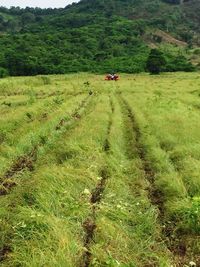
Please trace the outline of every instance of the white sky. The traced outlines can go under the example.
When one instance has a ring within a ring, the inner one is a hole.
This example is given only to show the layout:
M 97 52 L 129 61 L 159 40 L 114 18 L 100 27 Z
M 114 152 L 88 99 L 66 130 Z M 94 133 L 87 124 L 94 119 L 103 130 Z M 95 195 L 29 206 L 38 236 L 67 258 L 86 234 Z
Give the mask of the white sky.
M 79 0 L 0 0 L 0 6 L 10 7 L 11 6 L 19 6 L 23 8 L 28 6 L 31 7 L 37 7 L 46 8 L 50 7 L 55 8 L 64 7 L 74 2 L 79 2 Z

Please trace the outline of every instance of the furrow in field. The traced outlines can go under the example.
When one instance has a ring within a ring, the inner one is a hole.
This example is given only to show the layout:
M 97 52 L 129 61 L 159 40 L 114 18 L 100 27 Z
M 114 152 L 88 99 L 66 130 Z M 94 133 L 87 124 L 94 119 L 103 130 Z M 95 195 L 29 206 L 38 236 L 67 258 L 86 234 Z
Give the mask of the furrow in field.
M 16 184 L 12 179 L 13 177 L 27 169 L 32 172 L 34 168 L 34 163 L 37 159 L 37 153 L 39 148 L 45 145 L 44 144 L 41 140 L 39 143 L 35 144 L 33 148 L 30 149 L 31 152 L 16 159 L 12 166 L 6 171 L 0 179 L 1 186 L 0 191 L 0 196 L 7 195 L 10 191 Z M 82 101 L 72 114 L 71 113 L 70 119 L 66 119 L 64 118 L 59 121 L 61 122 L 59 122 L 48 136 L 49 140 L 53 134 L 54 134 L 55 129 L 56 131 L 60 130 L 65 127 L 71 125 L 76 121 L 80 119 L 83 113 L 83 110 L 86 109 L 89 103 L 91 96 L 87 96 L 86 98 L 82 100 Z
M 149 197 L 151 200 L 152 204 L 157 206 L 159 210 L 159 216 L 161 220 L 164 214 L 164 198 L 163 194 L 155 185 L 155 173 L 150 163 L 146 157 L 146 154 L 140 141 L 141 137 L 141 135 L 139 127 L 135 119 L 135 117 L 133 113 L 131 108 L 125 99 L 120 95 L 119 94 L 119 99 L 122 109 L 123 114 L 128 118 L 129 123 L 129 127 L 131 127 L 133 132 L 135 136 L 135 143 L 134 148 L 136 151 L 141 161 L 143 170 L 145 175 L 145 178 L 149 181 L 150 185 L 149 189 Z
M 81 262 L 80 266 L 83 267 L 89 267 L 91 263 L 91 258 L 92 254 L 90 250 L 91 245 L 94 241 L 94 237 L 96 228 L 96 222 L 97 210 L 97 205 L 101 202 L 104 191 L 106 186 L 106 182 L 109 178 L 109 174 L 105 166 L 99 173 L 101 179 L 93 190 L 90 200 L 91 208 L 91 215 L 84 221 L 83 226 L 85 234 L 84 247 L 86 251 L 84 252 L 82 261 Z
M 85 234 L 84 243 L 85 253 L 84 251 L 80 265 L 82 267 L 89 267 L 91 263 L 92 252 L 91 251 L 91 244 L 94 243 L 94 239 L 95 231 L 97 226 L 96 223 L 96 219 L 98 210 L 98 206 L 101 202 L 106 186 L 106 183 L 110 176 L 107 166 L 106 165 L 99 171 L 99 175 L 101 178 L 94 189 L 93 190 L 90 199 L 91 213 L 89 217 L 84 221 L 83 226 Z M 112 115 L 114 111 L 114 107 L 113 102 L 110 96 L 109 97 L 110 106 L 111 112 L 110 117 L 108 123 L 106 135 L 103 146 L 103 152 L 105 153 L 105 157 L 110 151 L 110 143 L 109 139 L 112 126 Z
M 159 212 L 158 215 L 158 221 L 160 224 L 160 229 L 163 229 L 163 225 L 165 225 L 165 218 L 164 195 L 162 191 L 155 185 L 155 177 L 156 175 L 148 159 L 147 160 L 145 149 L 144 150 L 143 145 L 141 142 L 141 134 L 140 129 L 136 121 L 135 116 L 131 108 L 128 103 L 123 97 L 120 93 L 119 95 L 119 102 L 121 106 L 122 112 L 126 118 L 125 127 L 131 127 L 134 137 L 135 135 L 134 147 L 130 147 L 129 150 L 133 149 L 137 154 L 139 159 L 140 159 L 141 163 L 142 171 L 143 169 L 145 179 L 149 182 L 148 191 L 148 196 L 151 203 L 153 205 L 157 207 Z M 168 247 L 169 249 L 168 242 L 169 236 L 164 235 L 165 231 L 161 231 L 161 239 L 163 239 Z M 170 250 L 172 254 L 175 251 L 171 250 Z M 127 153 L 131 153 L 130 151 Z M 173 229 L 170 230 L 173 231 Z
M 108 125 L 107 131 L 107 135 L 104 142 L 104 146 L 103 147 L 105 152 L 109 152 L 110 150 L 110 143 L 109 139 L 112 126 L 112 115 L 114 112 L 114 105 L 111 97 L 110 95 L 109 99 L 111 111 L 113 113 L 111 113 Z
M 33 148 L 31 152 L 26 155 L 19 157 L 14 163 L 9 170 L 6 171 L 4 175 L 0 179 L 1 186 L 0 187 L 0 196 L 7 195 L 10 191 L 16 184 L 12 179 L 14 176 L 26 169 L 30 170 L 28 171 L 33 171 L 34 167 L 33 165 L 37 158 L 37 151 L 38 147 L 37 146 Z

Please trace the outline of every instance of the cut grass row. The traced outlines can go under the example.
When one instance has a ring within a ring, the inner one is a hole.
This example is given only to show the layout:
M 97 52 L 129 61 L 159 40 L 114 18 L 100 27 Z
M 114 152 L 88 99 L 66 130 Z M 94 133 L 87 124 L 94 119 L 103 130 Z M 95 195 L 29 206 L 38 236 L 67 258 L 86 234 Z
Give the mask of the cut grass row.
M 58 95 L 66 91 L 70 94 L 72 94 L 78 91 L 82 91 L 85 89 L 84 82 L 91 81 L 95 82 L 95 79 L 101 81 L 101 77 L 96 79 L 93 74 L 72 74 L 70 75 L 58 75 L 46 76 L 24 77 L 11 77 L 0 80 L 0 98 L 12 96 L 23 95 L 30 97 L 46 97 L 50 95 Z
M 22 156 L 30 153 L 34 147 L 40 146 L 45 144 L 52 136 L 56 135 L 56 131 L 58 130 L 72 119 L 75 120 L 74 115 L 77 111 L 79 111 L 83 108 L 82 106 L 89 97 L 90 96 L 86 96 L 82 95 L 72 100 L 72 99 L 54 113 L 51 119 L 44 123 L 42 125 L 41 121 L 35 131 L 31 131 L 29 128 L 26 135 L 26 131 L 24 136 L 20 139 L 14 145 L 9 147 L 5 145 L 6 149 L 4 151 L 2 147 L 2 152 L 5 151 L 2 155 L 1 176 L 5 173 L 6 169 L 9 169 L 9 166 L 15 165 L 15 162 Z
M 99 100 L 95 110 L 90 114 L 74 129 L 67 131 L 67 137 L 65 132 L 57 139 L 48 144 L 47 150 L 41 150 L 34 173 L 26 173 L 19 177 L 21 186 L 13 191 L 12 195 L 8 196 L 1 211 L 7 224 L 4 230 L 5 237 L 4 242 L 9 245 L 8 236 L 12 236 L 11 250 L 2 266 L 14 266 L 18 264 L 25 266 L 40 266 L 44 265 L 53 266 L 77 266 L 82 263 L 82 256 L 85 250 L 84 246 L 85 232 L 84 226 L 85 220 L 91 216 L 91 195 L 99 181 L 102 170 L 106 166 L 110 174 L 101 203 L 96 204 L 96 228 L 94 238 L 90 245 L 91 258 L 90 262 L 91 266 L 115 266 L 119 264 L 123 266 L 143 266 L 158 262 L 157 258 L 164 263 L 169 262 L 166 249 L 159 238 L 159 226 L 155 224 L 156 218 L 156 211 L 150 204 L 146 193 L 144 189 L 146 181 L 141 179 L 142 174 L 138 167 L 138 160 L 137 155 L 128 155 L 126 150 L 130 151 L 129 142 L 134 142 L 134 137 L 130 135 L 128 125 L 124 125 L 128 129 L 124 132 L 122 127 L 123 119 L 119 106 L 115 100 L 115 111 L 112 116 L 112 127 L 107 135 L 112 111 L 109 105 L 109 96 L 102 96 Z M 108 137 L 111 150 L 105 154 L 105 141 Z M 11 209 L 9 220 L 8 218 L 7 208 Z M 95 123 L 96 128 L 91 127 Z M 136 253 L 132 253 L 134 247 Z M 14 201 L 18 204 L 13 206 Z
M 200 231 L 199 196 L 200 191 L 199 184 L 199 173 L 198 169 L 200 166 L 197 149 L 199 141 L 199 132 L 196 126 L 200 116 L 196 111 L 185 108 L 185 104 L 176 106 L 169 106 L 161 105 L 162 102 L 168 102 L 167 96 L 162 100 L 156 102 L 148 99 L 148 94 L 141 93 L 133 96 L 126 95 L 126 99 L 133 108 L 142 133 L 141 141 L 146 151 L 147 156 L 156 174 L 155 185 L 161 192 L 165 210 L 163 224 L 164 229 L 163 232 L 167 238 L 168 247 L 174 255 L 174 260 L 178 266 L 187 265 L 191 259 L 198 265 L 200 261 L 200 240 L 199 235 Z M 163 90 L 161 86 L 159 90 Z
M 16 142 L 18 142 L 19 138 L 23 138 L 26 135 L 31 131 L 33 132 L 42 125 L 53 119 L 54 116 L 57 116 L 63 112 L 69 106 L 74 102 L 75 105 L 79 101 L 84 98 L 84 95 L 79 95 L 73 98 L 69 97 L 63 98 L 54 98 L 49 101 L 39 102 L 29 108 L 24 108 L 19 112 L 13 112 L 8 116 L 4 116 L 0 121 L 1 125 L 0 129 L 1 137 L 1 147 L 8 145 L 11 146 L 15 146 Z
M 46 136 L 40 136 L 40 132 L 35 131 L 35 140 L 32 140 L 32 144 L 27 148 L 30 152 L 19 157 L 15 159 L 14 164 L 5 173 L 3 177 L 8 178 L 12 177 L 19 172 L 27 167 L 28 169 L 29 161 L 36 154 L 37 154 L 39 148 L 42 148 L 48 142 L 52 140 L 55 136 L 59 136 L 60 131 L 64 128 L 75 123 L 75 121 L 81 118 L 82 113 L 87 107 L 90 101 L 89 96 L 87 96 L 80 102 L 78 104 L 71 114 L 62 114 L 62 116 L 59 120 L 57 117 L 57 123 L 55 119 L 55 124 L 48 130 L 50 131 L 46 133 Z M 29 145 L 30 144 L 25 144 L 25 145 Z M 44 130 L 43 128 L 42 131 Z
M 107 167 L 110 173 L 102 200 L 100 204 L 97 219 L 97 228 L 94 242 L 91 249 L 92 253 L 91 266 L 169 266 L 171 261 L 170 254 L 161 237 L 161 228 L 157 220 L 158 213 L 157 208 L 152 205 L 148 196 L 146 189 L 148 185 L 142 165 L 141 161 L 135 148 L 137 146 L 135 132 L 131 121 L 122 103 L 120 103 L 114 98 L 114 105 L 115 107 L 112 120 L 112 125 L 109 138 L 110 150 L 106 157 Z
M 20 264 L 23 266 L 39 266 L 43 265 L 52 266 L 74 266 L 78 259 L 77 256 L 82 254 L 82 240 L 84 233 L 82 226 L 84 219 L 88 216 L 89 208 L 87 201 L 88 196 L 84 194 L 85 187 L 91 189 L 94 185 L 98 176 L 97 166 L 91 167 L 91 162 L 97 162 L 101 166 L 101 153 L 104 131 L 101 123 L 98 128 L 91 127 L 96 119 L 99 123 L 100 115 L 96 116 L 101 110 L 101 103 L 94 108 L 98 113 L 93 112 L 86 117 L 79 121 L 78 127 L 62 131 L 47 144 L 46 149 L 41 149 L 38 156 L 38 160 L 33 173 L 25 173 L 19 178 L 23 183 L 21 181 L 21 187 L 15 190 L 5 200 L 7 204 L 10 197 L 10 201 L 9 208 L 13 200 L 18 206 L 12 207 L 10 222 L 8 218 L 7 206 L 2 205 L 1 216 L 4 210 L 5 221 L 8 226 L 4 231 L 5 235 L 5 242 L 11 230 L 12 240 L 12 252 L 7 256 L 7 261 L 3 262 L 3 266 L 14 266 Z M 100 131 L 96 134 L 96 130 Z

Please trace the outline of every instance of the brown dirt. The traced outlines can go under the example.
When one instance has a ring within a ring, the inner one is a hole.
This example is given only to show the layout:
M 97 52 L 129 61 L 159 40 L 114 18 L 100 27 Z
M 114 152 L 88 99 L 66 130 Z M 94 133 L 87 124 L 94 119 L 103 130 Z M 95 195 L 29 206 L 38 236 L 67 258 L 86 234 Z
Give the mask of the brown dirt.
M 107 131 L 106 138 L 104 142 L 103 148 L 106 153 L 108 153 L 110 150 L 110 143 L 109 138 L 112 126 L 112 115 L 114 112 L 115 111 L 114 104 L 110 96 L 109 95 L 109 99 L 111 110 L 110 118 L 109 119 Z
M 32 151 L 29 154 L 19 157 L 16 161 L 6 173 L 0 179 L 1 186 L 0 189 L 0 196 L 6 195 L 10 192 L 12 188 L 16 186 L 16 182 L 12 180 L 13 177 L 19 173 L 27 169 L 30 171 L 33 171 L 34 169 L 34 162 L 36 161 L 37 157 L 37 147 L 34 147 Z
M 107 171 L 108 170 L 104 169 L 100 172 L 101 178 L 101 179 L 92 193 L 91 200 L 90 199 L 91 203 L 91 204 L 95 204 L 100 202 L 102 197 L 102 195 L 105 189 L 106 183 L 107 180 L 109 176 Z
M 1 249 L 0 250 L 0 262 L 4 261 L 7 257 L 11 251 L 11 248 L 9 246 L 5 246 Z
M 11 168 L 5 173 L 2 180 L 4 181 L 7 178 L 11 178 L 17 174 L 18 173 L 24 170 L 25 169 L 29 169 L 27 170 L 33 171 L 34 167 L 33 166 L 35 160 L 36 162 L 37 154 L 37 147 L 34 147 L 31 152 L 27 155 L 22 156 L 18 158 Z
M 163 41 L 167 42 L 168 43 L 174 44 L 178 46 L 186 47 L 187 45 L 187 43 L 179 40 L 175 38 L 169 34 L 161 30 L 157 30 L 154 34 L 155 35 L 161 37 Z
M 91 257 L 92 255 L 90 251 L 91 243 L 93 241 L 96 228 L 96 204 L 100 203 L 102 198 L 103 193 L 105 189 L 106 183 L 106 181 L 109 177 L 107 169 L 107 167 L 100 172 L 100 174 L 102 178 L 97 185 L 93 191 L 90 199 L 91 209 L 91 215 L 87 218 L 83 224 L 83 227 L 85 234 L 84 248 L 87 250 L 83 254 L 81 262 L 80 267 L 89 267 L 91 262 Z

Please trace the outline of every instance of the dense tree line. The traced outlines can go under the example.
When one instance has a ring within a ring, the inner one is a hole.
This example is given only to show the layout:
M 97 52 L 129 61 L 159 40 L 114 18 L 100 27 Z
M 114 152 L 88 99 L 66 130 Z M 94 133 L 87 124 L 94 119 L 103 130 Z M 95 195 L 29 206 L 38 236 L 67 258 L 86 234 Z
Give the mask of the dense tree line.
M 161 72 L 170 72 L 183 71 L 190 72 L 195 70 L 195 67 L 191 64 L 193 63 L 188 62 L 187 58 L 182 55 L 173 56 L 170 54 L 164 54 L 160 51 L 157 49 L 152 49 L 147 60 L 146 69 L 152 74 L 158 74 Z
M 134 73 L 146 71 L 149 59 L 150 49 L 145 40 L 144 36 L 147 31 L 156 27 L 163 29 L 173 27 L 169 25 L 166 25 L 173 15 L 174 26 L 179 21 L 180 11 L 175 10 L 173 14 L 166 15 L 159 20 L 156 14 L 162 13 L 162 1 L 147 0 L 143 1 L 143 6 L 139 0 L 111 0 L 107 1 L 103 0 L 83 0 L 78 4 L 74 4 L 62 9 L 51 9 L 29 8 L 21 9 L 18 7 L 5 8 L 0 6 L 0 30 L 1 34 L 0 41 L 0 76 L 13 75 L 31 75 L 44 74 L 65 73 L 81 71 L 107 72 L 113 70 L 121 72 Z M 164 56 L 166 64 L 162 67 L 162 71 L 192 70 L 192 67 L 184 55 L 173 56 L 173 53 L 165 53 Z M 193 37 L 189 32 L 182 29 L 182 39 L 187 40 L 189 43 Z M 139 13 L 144 15 L 142 16 L 137 17 Z M 169 5 L 165 5 L 167 10 Z M 152 18 L 148 18 L 150 13 Z

